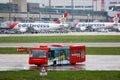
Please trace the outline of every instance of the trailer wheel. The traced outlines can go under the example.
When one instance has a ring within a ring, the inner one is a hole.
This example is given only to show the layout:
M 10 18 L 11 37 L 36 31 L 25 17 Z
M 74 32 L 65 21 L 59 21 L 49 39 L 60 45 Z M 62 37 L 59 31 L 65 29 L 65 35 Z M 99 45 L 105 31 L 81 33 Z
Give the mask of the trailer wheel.
M 71 65 L 75 65 L 77 63 L 71 63 Z
M 56 66 L 57 64 L 56 60 L 54 61 L 53 62 L 53 66 Z
M 38 64 L 37 63 L 37 67 L 40 67 L 42 65 Z

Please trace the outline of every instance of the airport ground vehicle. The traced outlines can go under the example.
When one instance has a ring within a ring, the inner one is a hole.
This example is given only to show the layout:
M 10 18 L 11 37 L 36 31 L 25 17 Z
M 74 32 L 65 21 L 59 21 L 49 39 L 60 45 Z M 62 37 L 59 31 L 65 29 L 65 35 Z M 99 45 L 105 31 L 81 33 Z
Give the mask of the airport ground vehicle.
M 77 45 L 64 45 L 59 44 L 55 44 L 48 46 L 42 46 L 29 48 L 27 51 L 26 49 L 22 47 L 18 48 L 18 52 L 25 52 L 25 51 L 29 53 L 29 64 L 34 64 L 39 66 L 40 65 L 46 64 L 49 65 L 54 65 L 69 64 L 75 64 L 79 62 L 85 62 L 86 58 L 86 49 L 85 51 L 86 47 L 85 46 Z

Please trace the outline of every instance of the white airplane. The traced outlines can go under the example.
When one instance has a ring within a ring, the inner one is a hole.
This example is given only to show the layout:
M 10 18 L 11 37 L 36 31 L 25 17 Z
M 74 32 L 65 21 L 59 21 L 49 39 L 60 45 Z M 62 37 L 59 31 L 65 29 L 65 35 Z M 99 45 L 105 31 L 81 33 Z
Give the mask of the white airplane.
M 89 22 L 85 23 L 87 22 L 82 23 L 80 22 L 75 25 L 75 28 L 80 30 L 81 31 L 86 31 L 88 28 L 88 30 L 92 30 L 105 29 L 115 28 L 119 30 L 120 30 L 120 26 L 115 26 L 117 27 L 113 26 L 116 24 L 120 24 L 118 23 L 119 19 L 116 15 L 113 19 L 113 22 Z
M 114 30 L 120 32 L 120 23 L 116 23 L 118 24 L 114 24 L 112 28 Z
M 114 23 L 106 23 L 102 22 L 104 23 L 99 22 L 91 23 L 93 22 L 89 23 L 78 23 L 76 26 L 76 28 L 81 29 L 79 30 L 84 31 L 88 29 L 96 30 L 97 29 L 104 29 L 102 28 L 106 29 L 104 28 L 109 28 L 113 26 Z
M 65 24 L 66 18 L 68 14 L 65 12 L 64 13 L 61 18 L 60 18 L 54 23 L 24 23 L 14 22 L 10 23 L 10 28 L 14 30 L 17 30 L 21 32 L 25 32 L 30 28 L 34 29 L 35 31 L 48 30 L 55 30 L 68 27 L 68 24 Z

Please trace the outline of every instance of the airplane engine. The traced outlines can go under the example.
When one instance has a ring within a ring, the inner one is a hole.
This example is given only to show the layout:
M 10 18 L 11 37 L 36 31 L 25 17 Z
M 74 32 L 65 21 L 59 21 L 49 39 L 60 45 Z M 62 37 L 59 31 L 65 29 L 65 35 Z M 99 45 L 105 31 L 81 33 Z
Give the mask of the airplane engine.
M 25 32 L 28 30 L 25 28 L 20 28 L 20 32 L 24 33 Z
M 37 27 L 33 27 L 34 30 L 38 31 L 40 29 Z
M 96 29 L 96 27 L 95 26 L 91 26 L 92 29 Z
M 118 31 L 120 32 L 120 27 L 118 27 Z
M 80 27 L 81 32 L 82 31 L 85 31 L 86 29 L 86 27 Z

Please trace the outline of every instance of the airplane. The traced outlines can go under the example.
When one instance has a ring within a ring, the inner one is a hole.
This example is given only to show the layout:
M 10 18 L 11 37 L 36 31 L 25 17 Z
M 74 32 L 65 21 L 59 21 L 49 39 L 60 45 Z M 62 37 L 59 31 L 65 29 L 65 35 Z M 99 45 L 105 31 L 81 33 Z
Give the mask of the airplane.
M 117 13 L 116 17 L 113 18 L 112 22 L 114 22 L 113 27 L 110 29 L 120 32 L 120 22 L 119 24 L 120 13 Z
M 59 30 L 60 28 L 60 30 L 64 28 L 67 28 L 68 26 L 69 25 L 65 23 L 66 19 L 67 15 L 68 16 L 67 12 L 63 12 L 65 13 L 61 16 L 63 17 L 61 17 L 54 23 L 25 23 L 15 22 L 11 22 L 10 24 L 10 28 L 14 30 L 17 30 L 23 33 L 30 29 L 32 29 L 38 32 L 44 30 Z
M 120 23 L 116 23 L 118 24 L 113 24 L 113 27 L 111 29 L 115 31 L 120 32 Z
M 89 22 L 91 23 L 78 23 L 76 26 L 76 28 L 80 29 L 81 31 L 90 30 L 94 31 L 98 29 L 103 29 L 104 27 L 104 29 L 112 27 L 114 23 L 108 23 L 102 22 L 104 23 L 98 22 L 93 22 L 95 23 Z
M 82 22 L 84 23 L 79 22 L 75 24 L 75 28 L 83 32 L 86 31 L 96 31 L 100 29 L 103 29 L 101 30 L 106 29 L 114 29 L 114 28 L 118 30 L 119 32 L 120 30 L 120 26 L 116 26 L 115 28 L 115 25 L 120 25 L 118 22 L 119 20 L 118 16 L 116 16 L 114 17 L 112 22 Z

